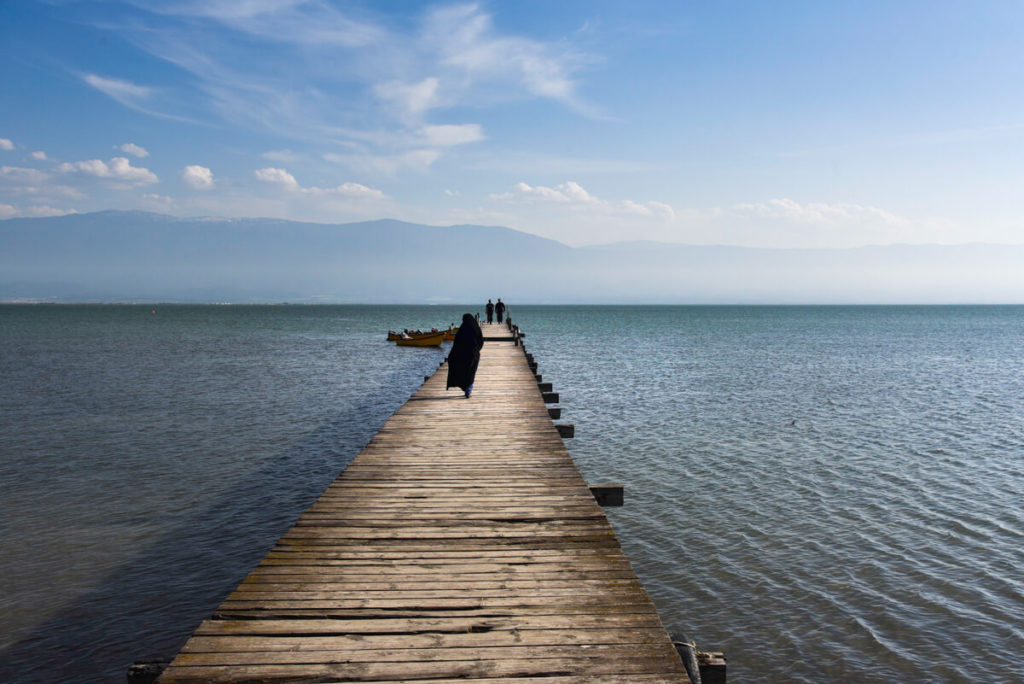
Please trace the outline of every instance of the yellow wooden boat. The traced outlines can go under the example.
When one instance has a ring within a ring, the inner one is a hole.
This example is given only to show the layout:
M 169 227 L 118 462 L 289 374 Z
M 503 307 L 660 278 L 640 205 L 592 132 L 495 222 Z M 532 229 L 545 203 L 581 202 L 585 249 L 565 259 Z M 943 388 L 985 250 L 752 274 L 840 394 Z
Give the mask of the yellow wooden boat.
M 445 331 L 439 331 L 437 332 L 429 333 L 413 337 L 402 337 L 395 340 L 396 345 L 401 346 L 428 347 L 435 346 L 440 346 L 444 340 L 446 333 Z
M 387 341 L 395 341 L 401 338 L 402 334 L 397 332 L 392 331 L 388 331 L 387 336 Z
M 456 335 L 459 329 L 457 328 L 453 328 L 446 331 L 445 330 L 445 334 L 444 341 L 448 342 L 450 341 L 454 341 Z

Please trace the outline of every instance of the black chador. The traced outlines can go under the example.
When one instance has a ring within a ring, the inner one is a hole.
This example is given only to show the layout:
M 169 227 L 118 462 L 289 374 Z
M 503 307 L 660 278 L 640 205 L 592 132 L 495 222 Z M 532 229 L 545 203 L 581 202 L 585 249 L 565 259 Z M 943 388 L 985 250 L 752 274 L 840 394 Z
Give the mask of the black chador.
M 467 399 L 471 394 L 480 358 L 480 350 L 483 345 L 483 335 L 478 323 L 471 314 L 465 313 L 448 356 L 448 372 L 446 388 L 459 387 L 465 394 Z
M 499 298 L 495 306 L 495 312 L 497 316 L 497 321 L 499 324 L 503 322 L 503 316 L 506 309 L 506 305 Z

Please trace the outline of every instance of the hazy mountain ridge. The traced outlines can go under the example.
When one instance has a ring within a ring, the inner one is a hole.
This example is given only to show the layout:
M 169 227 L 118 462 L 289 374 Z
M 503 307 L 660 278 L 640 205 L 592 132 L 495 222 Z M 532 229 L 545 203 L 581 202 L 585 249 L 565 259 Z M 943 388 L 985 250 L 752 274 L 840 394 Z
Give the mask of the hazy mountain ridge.
M 317 224 L 282 220 L 204 217 L 182 218 L 144 212 L 107 211 L 46 218 L 19 218 L 0 221 L 0 300 L 92 301 L 399 302 L 474 301 L 499 296 L 517 302 L 670 303 L 1024 303 L 1024 245 L 899 245 L 833 249 L 797 249 L 686 245 L 637 241 L 578 248 L 530 234 L 498 226 L 426 226 L 389 219 L 343 224 Z

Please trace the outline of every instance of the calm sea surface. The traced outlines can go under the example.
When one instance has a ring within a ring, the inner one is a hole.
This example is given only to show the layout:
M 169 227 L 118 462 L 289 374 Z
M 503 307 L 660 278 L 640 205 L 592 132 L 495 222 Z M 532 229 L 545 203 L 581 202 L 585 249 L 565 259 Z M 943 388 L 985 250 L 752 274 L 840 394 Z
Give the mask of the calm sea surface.
M 577 434 L 569 448 L 587 479 L 625 483 L 626 507 L 607 510 L 623 546 L 669 627 L 685 631 L 701 648 L 727 652 L 731 682 L 1021 682 L 1024 674 L 1024 307 L 512 307 L 546 379 L 553 382 Z M 382 339 L 386 328 L 444 325 L 459 320 L 466 307 L 0 306 L 0 682 L 121 682 L 132 660 L 171 655 L 440 362 L 443 350 L 397 348 Z

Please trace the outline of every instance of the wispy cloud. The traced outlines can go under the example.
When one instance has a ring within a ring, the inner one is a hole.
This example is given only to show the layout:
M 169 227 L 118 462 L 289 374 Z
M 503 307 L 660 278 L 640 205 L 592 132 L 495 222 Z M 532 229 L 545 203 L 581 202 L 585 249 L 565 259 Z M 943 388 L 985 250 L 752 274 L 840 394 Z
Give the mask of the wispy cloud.
M 55 182 L 52 174 L 38 169 L 8 166 L 2 166 L 0 170 L 0 189 L 12 194 L 32 197 L 34 201 L 49 201 L 84 198 L 85 194 L 75 188 Z
M 7 166 L 0 167 L 0 181 L 10 184 L 25 185 L 37 185 L 45 182 L 50 178 L 50 174 L 37 169 Z
M 73 209 L 62 209 L 45 205 L 31 205 L 20 209 L 12 205 L 0 203 L 0 219 L 22 217 L 50 217 L 79 213 Z
M 48 158 L 45 151 L 35 151 L 31 153 L 31 157 L 36 160 L 43 161 L 47 160 Z
M 13 151 L 15 148 L 14 142 L 9 139 L 4 138 L 0 138 L 0 150 L 9 151 Z
M 641 202 L 630 200 L 609 201 L 597 198 L 573 180 L 554 187 L 531 186 L 523 182 L 516 183 L 508 192 L 490 195 L 490 200 L 517 203 L 551 203 L 565 205 L 575 210 L 591 211 L 607 214 L 619 214 L 660 219 L 670 221 L 675 219 L 675 212 L 671 206 L 665 203 L 655 201 Z
M 427 170 L 440 158 L 441 154 L 439 150 L 422 148 L 391 154 L 377 154 L 366 152 L 339 154 L 335 153 L 327 153 L 323 155 L 325 160 L 371 175 L 393 176 L 404 171 L 423 172 Z
M 102 76 L 90 73 L 81 75 L 82 80 L 92 87 L 114 99 L 123 105 L 134 108 L 138 108 L 142 102 L 147 101 L 154 92 L 152 88 L 139 85 L 123 79 Z
M 273 161 L 285 163 L 291 163 L 296 162 L 302 159 L 302 155 L 296 153 L 290 150 L 287 149 L 283 150 L 273 150 L 262 153 L 260 157 Z
M 491 94 L 501 99 L 519 99 L 523 94 L 556 100 L 582 111 L 589 109 L 578 96 L 574 74 L 592 58 L 572 48 L 568 42 L 547 43 L 514 35 L 503 35 L 496 30 L 491 17 L 475 4 L 460 4 L 436 8 L 427 14 L 420 38 L 426 51 L 436 56 L 437 65 L 459 76 L 460 88 L 469 93 L 479 87 L 497 87 Z
M 482 107 L 529 98 L 545 98 L 588 115 L 593 109 L 579 95 L 578 72 L 591 61 L 567 39 L 547 43 L 498 30 L 489 14 L 475 3 L 434 7 L 410 24 L 385 21 L 380 15 L 320 0 L 171 0 L 167 1 L 133 0 L 138 13 L 113 27 L 139 48 L 188 72 L 210 115 L 224 123 L 342 149 L 328 149 L 338 163 L 393 172 L 417 165 L 401 162 L 404 154 L 420 161 L 445 154 L 449 147 L 486 140 L 480 124 L 446 120 L 446 114 L 462 106 Z M 108 76 L 86 74 L 85 82 L 130 107 L 155 113 L 153 88 Z
M 135 2 L 141 8 L 164 14 L 212 20 L 238 32 L 274 41 L 307 45 L 324 45 L 351 48 L 364 46 L 380 39 L 382 30 L 373 24 L 355 19 L 344 13 L 328 2 L 321 0 L 181 0 L 165 2 Z
M 789 198 L 774 198 L 765 202 L 753 203 L 742 203 L 734 206 L 733 210 L 744 215 L 752 215 L 765 218 L 807 223 L 837 224 L 850 223 L 878 223 L 902 227 L 908 225 L 908 219 L 877 207 L 852 203 L 826 203 L 816 202 L 801 204 Z
M 460 125 L 434 125 L 422 127 L 419 132 L 423 139 L 423 143 L 429 147 L 447 147 L 480 141 L 485 139 L 482 128 L 479 124 L 464 124 Z
M 305 187 L 301 186 L 292 174 L 281 168 L 268 167 L 254 171 L 255 178 L 263 182 L 277 186 L 286 191 L 296 193 L 315 196 L 333 196 L 357 199 L 378 200 L 386 197 L 382 191 L 360 184 L 352 182 L 346 182 L 333 188 Z

